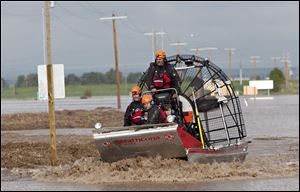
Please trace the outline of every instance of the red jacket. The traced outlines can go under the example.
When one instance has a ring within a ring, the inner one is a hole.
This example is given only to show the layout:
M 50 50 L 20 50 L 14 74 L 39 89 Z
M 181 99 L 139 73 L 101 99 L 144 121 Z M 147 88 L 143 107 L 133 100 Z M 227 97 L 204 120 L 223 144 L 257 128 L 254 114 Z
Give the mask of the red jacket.
M 145 80 L 148 87 L 150 89 L 157 88 L 155 89 L 175 88 L 179 94 L 181 92 L 180 85 L 180 79 L 176 71 L 169 63 L 165 63 L 163 66 L 159 66 L 155 63 L 151 63 L 150 66 L 147 71 L 147 75 Z
M 131 102 L 129 106 L 128 106 L 124 116 L 124 126 L 139 125 L 144 124 L 145 122 L 143 118 L 144 112 L 144 108 L 141 102 L 139 101 L 135 101 Z

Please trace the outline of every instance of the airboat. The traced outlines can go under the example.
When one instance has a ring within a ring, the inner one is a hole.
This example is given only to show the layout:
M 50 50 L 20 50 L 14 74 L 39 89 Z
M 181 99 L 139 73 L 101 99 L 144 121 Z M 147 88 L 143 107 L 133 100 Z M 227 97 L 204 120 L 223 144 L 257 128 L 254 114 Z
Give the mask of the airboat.
M 248 152 L 248 143 L 246 139 L 247 135 L 239 98 L 235 91 L 231 81 L 228 77 L 219 67 L 209 60 L 195 55 L 174 55 L 166 58 L 168 62 L 177 72 L 180 79 L 181 94 L 178 94 L 173 88 L 160 90 L 154 95 L 155 104 L 161 107 L 165 105 L 173 104 L 176 118 L 175 120 L 168 123 L 160 124 L 149 124 L 137 126 L 119 127 L 99 127 L 92 132 L 102 161 L 108 162 L 112 162 L 128 158 L 133 158 L 139 156 L 154 156 L 159 155 L 163 158 L 184 158 L 191 162 L 207 163 L 240 160 L 238 161 L 244 161 Z M 143 94 L 149 94 L 149 89 L 145 81 L 147 73 L 146 70 L 137 84 L 143 89 Z M 174 99 L 169 96 L 171 92 L 176 93 L 178 98 Z

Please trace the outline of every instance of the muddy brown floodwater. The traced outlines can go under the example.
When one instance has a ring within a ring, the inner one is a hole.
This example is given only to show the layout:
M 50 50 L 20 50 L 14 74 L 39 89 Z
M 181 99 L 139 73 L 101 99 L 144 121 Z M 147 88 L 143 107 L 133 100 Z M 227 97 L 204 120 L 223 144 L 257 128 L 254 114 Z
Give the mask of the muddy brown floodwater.
M 20 122 L 18 122 L 14 121 L 14 125 L 10 124 L 13 117 L 9 116 L 1 116 L 1 159 L 1 168 L 8 171 L 19 178 L 32 178 L 36 180 L 43 181 L 89 184 L 119 184 L 141 182 L 172 183 L 191 182 L 208 181 L 207 182 L 227 179 L 234 180 L 256 178 L 285 178 L 298 176 L 299 172 L 299 137 L 258 137 L 248 138 L 253 141 L 249 145 L 249 154 L 244 162 L 218 163 L 207 164 L 191 163 L 184 160 L 174 159 L 163 159 L 159 156 L 150 158 L 142 157 L 127 159 L 112 163 L 108 163 L 102 162 L 95 145 L 92 135 L 88 136 L 71 134 L 73 129 L 70 129 L 70 135 L 57 135 L 57 152 L 59 166 L 50 166 L 49 136 L 45 135 L 25 135 L 16 131 L 6 131 L 13 130 L 27 129 L 21 126 L 23 121 L 26 126 L 32 126 L 38 121 L 32 121 L 38 114 L 19 114 Z M 99 114 L 109 114 L 109 118 L 114 117 L 114 122 L 107 120 L 107 126 L 119 125 L 122 121 L 115 121 L 115 119 L 122 119 L 124 113 L 105 108 L 94 111 L 65 111 L 61 118 L 68 119 L 62 127 L 66 127 L 68 121 L 72 122 L 71 118 L 77 119 L 75 114 L 81 114 L 79 118 L 84 119 L 85 115 L 96 113 L 94 118 L 97 119 Z M 106 121 L 103 118 L 101 122 Z M 47 121 L 42 117 L 43 121 Z M 89 125 L 88 120 L 86 125 Z
M 103 126 L 122 126 L 123 122 L 124 112 L 118 111 L 108 107 L 99 107 L 93 110 L 69 110 L 55 111 L 56 128 L 91 128 L 95 126 L 95 122 L 101 122 Z M 48 113 L 44 112 L 38 113 L 26 113 L 22 112 L 24 113 L 6 114 L 1 115 L 1 131 L 12 130 L 21 130 L 44 129 L 49 129 Z

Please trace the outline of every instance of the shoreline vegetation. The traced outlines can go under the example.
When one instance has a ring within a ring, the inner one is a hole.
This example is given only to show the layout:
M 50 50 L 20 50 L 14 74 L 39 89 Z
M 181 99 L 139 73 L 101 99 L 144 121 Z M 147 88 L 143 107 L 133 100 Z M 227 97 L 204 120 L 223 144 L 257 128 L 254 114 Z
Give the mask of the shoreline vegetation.
M 99 84 L 97 85 L 69 85 L 65 86 L 65 92 L 66 98 L 71 97 L 76 97 L 86 99 L 95 96 L 112 96 L 116 95 L 116 84 Z M 1 88 L 1 100 L 6 99 L 4 100 L 8 100 L 17 99 L 15 100 L 31 99 L 36 100 L 38 93 L 38 87 L 26 87 L 16 88 L 11 87 L 7 88 Z M 269 91 L 271 95 L 292 95 L 299 94 L 299 80 L 289 80 L 289 89 L 283 89 L 278 92 Z M 126 84 L 120 84 L 120 95 L 129 95 L 131 87 L 135 85 L 134 83 L 130 83 Z M 233 85 L 236 91 L 238 91 L 240 96 L 243 96 L 243 85 L 249 85 L 249 81 L 243 81 L 243 83 L 241 86 L 239 81 L 233 81 Z M 259 90 L 258 96 L 263 95 L 268 95 L 267 90 Z

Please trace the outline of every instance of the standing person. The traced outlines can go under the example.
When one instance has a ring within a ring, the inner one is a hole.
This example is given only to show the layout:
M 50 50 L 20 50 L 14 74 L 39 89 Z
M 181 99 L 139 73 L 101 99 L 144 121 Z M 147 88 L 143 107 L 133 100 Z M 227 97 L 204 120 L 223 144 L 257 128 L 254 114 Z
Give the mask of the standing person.
M 155 62 L 150 63 L 150 67 L 149 67 L 147 76 L 146 77 L 146 83 L 149 89 L 154 93 L 159 89 L 175 88 L 177 90 L 178 94 L 181 93 L 180 84 L 180 79 L 175 69 L 167 62 L 166 57 L 166 52 L 162 51 L 157 51 L 155 54 Z M 172 92 L 172 97 L 176 99 L 176 94 Z
M 147 118 L 146 116 L 147 122 L 147 124 L 154 124 L 167 123 L 166 118 L 166 114 L 157 106 L 153 104 L 152 103 L 153 99 L 151 95 L 144 95 L 142 98 L 142 103 L 144 106 L 145 110 L 147 113 Z
M 131 90 L 131 92 L 133 100 L 127 108 L 124 117 L 124 126 L 139 125 L 141 125 L 145 123 L 143 117 L 143 112 L 144 108 L 142 103 L 141 102 L 141 90 L 139 86 L 133 86 Z
M 180 93 L 181 95 L 180 80 L 179 76 L 176 70 L 167 62 L 166 57 L 166 52 L 161 50 L 162 51 L 157 51 L 155 55 L 155 62 L 151 63 L 149 68 L 147 71 L 145 82 L 149 89 L 155 94 L 157 90 L 162 89 L 175 88 L 177 92 L 178 96 Z M 183 125 L 181 118 L 182 114 L 181 111 L 180 102 L 178 107 L 177 103 L 177 99 L 178 99 L 175 91 L 174 90 L 168 93 L 170 93 L 170 94 L 172 109 L 176 111 L 175 115 L 178 117 L 177 119 L 179 126 Z

